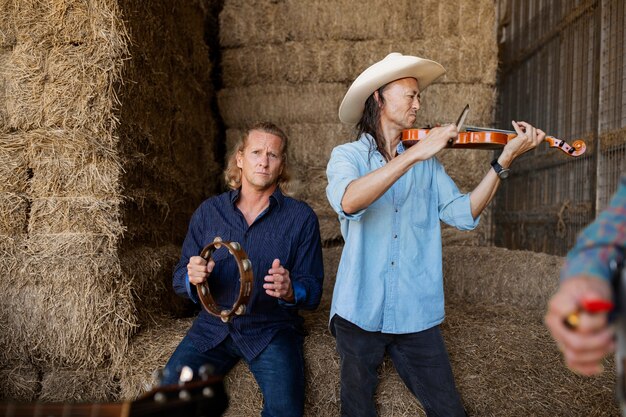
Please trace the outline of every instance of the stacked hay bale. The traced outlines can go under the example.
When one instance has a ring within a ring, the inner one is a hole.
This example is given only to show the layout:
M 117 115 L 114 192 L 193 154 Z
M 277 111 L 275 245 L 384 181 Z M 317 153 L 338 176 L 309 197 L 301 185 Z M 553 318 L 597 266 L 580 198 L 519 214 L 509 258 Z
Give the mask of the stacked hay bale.
M 495 19 L 493 2 L 488 0 L 468 0 L 453 2 L 424 1 L 417 4 L 409 1 L 379 0 L 371 2 L 357 2 L 346 0 L 300 2 L 293 0 L 274 2 L 259 0 L 227 0 L 220 15 L 223 88 L 219 93 L 220 111 L 227 127 L 227 143 L 232 144 L 245 126 L 258 119 L 269 119 L 283 127 L 293 142 L 291 160 L 298 167 L 303 183 L 302 196 L 319 214 L 324 241 L 340 238 L 336 216 L 325 200 L 325 168 L 333 146 L 356 139 L 351 127 L 340 123 L 337 116 L 338 106 L 349 85 L 361 71 L 390 52 L 395 51 L 430 58 L 442 63 L 449 70 L 443 80 L 429 88 L 424 95 L 423 108 L 418 114 L 417 126 L 422 126 L 453 122 L 467 102 L 472 106 L 467 123 L 490 125 L 493 121 L 497 59 L 497 49 L 494 29 Z M 461 189 L 470 190 L 487 171 L 489 156 L 485 151 L 449 151 L 440 155 L 452 177 L 456 179 Z
M 1 167 L 0 282 L 3 298 L 0 308 L 0 389 L 3 397 L 25 400 L 61 401 L 78 400 L 101 401 L 115 399 L 120 388 L 114 365 L 122 361 L 131 337 L 138 328 L 159 316 L 178 312 L 182 306 L 170 303 L 170 276 L 191 212 L 204 196 L 218 188 L 219 158 L 212 157 L 217 128 L 211 102 L 209 53 L 204 38 L 208 2 L 189 2 L 177 7 L 166 2 L 98 0 L 0 1 L 0 157 Z M 184 30 L 179 30 L 179 21 L 185 21 Z
M 11 43 L 2 70 L 5 81 L 6 115 L 3 119 L 3 144 L 21 145 L 19 154 L 13 156 L 17 174 L 25 180 L 18 190 L 24 203 L 13 207 L 20 207 L 22 224 L 9 233 L 13 240 L 24 239 L 16 255 L 8 255 L 17 263 L 2 272 L 4 328 L 2 342 L 6 371 L 24 374 L 31 383 L 28 393 L 13 393 L 29 399 L 36 391 L 41 399 L 56 399 L 58 387 L 54 381 L 63 380 L 78 369 L 89 369 L 102 381 L 113 381 L 101 368 L 113 355 L 122 353 L 135 323 L 129 285 L 122 280 L 116 248 L 123 230 L 120 220 L 122 198 L 119 187 L 121 165 L 116 153 L 117 140 L 113 133 L 116 126 L 114 85 L 120 78 L 123 59 L 127 56 L 127 35 L 118 18 L 119 12 L 114 2 L 98 2 L 92 5 L 76 2 L 4 1 L 2 5 L 3 27 L 9 28 Z M 89 380 L 78 377 L 79 386 L 95 395 L 95 387 L 84 388 Z M 1 385 L 11 386 L 13 381 L 5 378 Z M 73 399 L 83 398 L 79 393 Z

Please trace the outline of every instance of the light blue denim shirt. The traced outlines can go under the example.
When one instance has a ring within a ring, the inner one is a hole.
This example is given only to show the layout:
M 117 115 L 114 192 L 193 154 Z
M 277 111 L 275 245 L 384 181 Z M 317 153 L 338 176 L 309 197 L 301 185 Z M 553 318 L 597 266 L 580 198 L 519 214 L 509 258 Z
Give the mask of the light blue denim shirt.
M 342 235 L 345 241 L 335 283 L 330 318 L 337 314 L 365 330 L 397 334 L 418 332 L 440 324 L 444 318 L 444 304 L 441 235 L 439 220 L 463 230 L 475 228 L 479 220 L 472 217 L 469 194 L 461 194 L 440 163 L 434 158 L 419 162 L 393 184 L 391 188 L 367 208 L 353 214 L 343 213 L 341 202 L 348 184 L 385 164 L 383 156 L 371 147 L 372 137 L 364 134 L 358 141 L 338 146 L 333 151 L 327 167 L 328 185 L 326 191 L 329 202 L 339 216 Z M 401 142 L 396 149 L 400 155 L 405 150 Z

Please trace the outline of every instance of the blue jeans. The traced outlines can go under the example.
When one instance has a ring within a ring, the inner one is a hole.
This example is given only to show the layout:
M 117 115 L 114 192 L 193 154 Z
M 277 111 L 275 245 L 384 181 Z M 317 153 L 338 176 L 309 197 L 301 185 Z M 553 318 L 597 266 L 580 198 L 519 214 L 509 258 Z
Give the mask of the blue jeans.
M 407 334 L 390 334 L 366 331 L 335 314 L 331 325 L 334 331 L 341 363 L 340 367 L 341 377 L 341 416 L 368 417 L 377 415 L 374 396 L 378 382 L 377 369 L 384 359 L 384 353 L 388 352 L 396 370 L 406 385 L 422 404 L 428 416 L 454 417 L 466 415 L 459 395 L 456 389 L 447 352 L 438 326 L 420 332 Z
M 248 367 L 256 380 L 262 392 L 264 398 L 263 417 L 294 416 L 302 416 L 304 408 L 304 389 L 305 385 L 303 349 L 303 336 L 295 331 L 283 330 L 276 334 L 268 346 L 256 357 L 248 363 Z M 183 365 L 189 366 L 195 371 L 204 364 L 211 364 L 214 368 L 214 373 L 218 375 L 226 375 L 237 363 L 243 357 L 239 349 L 235 344 L 230 336 L 217 346 L 206 352 L 197 351 L 187 334 L 183 339 L 165 366 L 162 385 L 178 384 L 178 374 Z

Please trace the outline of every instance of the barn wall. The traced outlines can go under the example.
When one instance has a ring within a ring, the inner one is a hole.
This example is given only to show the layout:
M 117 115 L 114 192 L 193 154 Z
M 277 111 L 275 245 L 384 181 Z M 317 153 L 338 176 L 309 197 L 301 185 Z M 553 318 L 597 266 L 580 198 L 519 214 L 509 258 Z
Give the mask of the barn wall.
M 499 2 L 500 51 L 502 63 L 501 96 L 497 124 L 506 129 L 511 119 L 528 121 L 572 145 L 581 140 L 586 143 L 586 153 L 574 158 L 544 144 L 515 162 L 510 180 L 505 183 L 497 197 L 495 218 L 496 244 L 513 249 L 524 249 L 563 255 L 572 247 L 578 234 L 608 203 L 617 186 L 620 174 L 625 173 L 626 153 L 626 69 L 626 7 L 621 0 L 586 0 L 556 2 L 511 0 Z

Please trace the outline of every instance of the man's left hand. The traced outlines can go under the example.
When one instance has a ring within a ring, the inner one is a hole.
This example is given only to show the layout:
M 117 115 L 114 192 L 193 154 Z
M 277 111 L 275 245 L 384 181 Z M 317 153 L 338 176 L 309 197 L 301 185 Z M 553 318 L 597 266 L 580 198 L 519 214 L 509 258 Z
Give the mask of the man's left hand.
M 526 152 L 535 148 L 545 139 L 546 133 L 543 131 L 525 122 L 518 122 L 512 121 L 512 124 L 517 134 L 515 138 L 511 139 L 504 148 L 501 156 L 499 159 L 500 164 L 507 169 L 514 159 Z
M 290 278 L 289 271 L 281 265 L 279 259 L 274 259 L 272 266 L 268 271 L 268 275 L 264 277 L 265 283 L 263 286 L 267 294 L 273 297 L 285 299 L 284 300 L 289 303 L 293 303 L 295 300 L 293 289 Z

